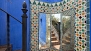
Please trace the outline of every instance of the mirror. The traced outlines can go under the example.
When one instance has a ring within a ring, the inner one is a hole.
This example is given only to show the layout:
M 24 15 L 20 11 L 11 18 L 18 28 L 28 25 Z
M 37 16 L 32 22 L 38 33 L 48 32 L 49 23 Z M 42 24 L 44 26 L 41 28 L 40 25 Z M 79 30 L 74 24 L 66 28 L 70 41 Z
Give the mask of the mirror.
M 50 14 L 40 13 L 39 14 L 39 49 L 45 49 L 50 47 Z
M 51 46 L 54 47 L 54 48 L 59 50 L 60 48 L 60 38 L 61 32 L 60 34 L 60 29 L 61 17 L 60 16 L 62 15 L 58 14 L 51 14 L 51 23 L 52 21 L 51 28 Z
M 43 49 L 50 48 L 50 46 L 55 48 L 56 49 L 60 49 L 60 27 L 61 19 L 60 14 L 51 14 L 39 13 L 39 49 Z M 50 44 L 50 42 L 51 42 L 51 43 Z
M 64 14 L 60 15 L 62 14 L 51 14 L 39 13 L 39 50 L 51 48 L 55 49 L 61 51 L 59 50 L 64 51 L 74 51 L 74 43 L 75 45 L 74 40 L 74 36 L 75 32 L 74 29 L 75 31 L 74 23 L 75 21 L 74 16 L 68 16 Z
M 62 16 L 62 51 L 74 51 L 74 18 L 70 16 Z

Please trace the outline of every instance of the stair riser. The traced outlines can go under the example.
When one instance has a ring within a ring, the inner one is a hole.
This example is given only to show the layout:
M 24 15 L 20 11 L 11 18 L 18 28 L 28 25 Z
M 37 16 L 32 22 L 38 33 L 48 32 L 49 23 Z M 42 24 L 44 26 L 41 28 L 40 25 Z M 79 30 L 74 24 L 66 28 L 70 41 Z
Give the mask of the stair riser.
M 52 43 L 52 45 L 60 45 L 60 43 L 59 42 L 56 42 Z
M 68 40 L 72 39 L 68 37 L 64 37 Z
M 52 37 L 56 36 L 54 35 L 56 34 L 52 34 Z
M 70 42 L 69 42 L 64 41 L 61 43 L 70 44 Z
M 56 38 L 51 38 L 51 41 L 56 41 L 58 39 Z
M 3 45 L 5 46 L 0 46 L 0 51 L 6 51 L 7 47 L 7 45 Z M 10 44 L 9 48 L 10 46 L 10 51 L 12 51 L 12 46 Z

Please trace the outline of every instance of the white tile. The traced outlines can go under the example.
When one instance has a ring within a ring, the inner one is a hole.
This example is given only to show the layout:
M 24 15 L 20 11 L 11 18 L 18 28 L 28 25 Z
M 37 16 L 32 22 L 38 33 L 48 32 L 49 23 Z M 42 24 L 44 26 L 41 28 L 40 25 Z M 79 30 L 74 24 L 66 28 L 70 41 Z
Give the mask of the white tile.
M 30 0 L 32 4 L 34 1 L 34 0 Z

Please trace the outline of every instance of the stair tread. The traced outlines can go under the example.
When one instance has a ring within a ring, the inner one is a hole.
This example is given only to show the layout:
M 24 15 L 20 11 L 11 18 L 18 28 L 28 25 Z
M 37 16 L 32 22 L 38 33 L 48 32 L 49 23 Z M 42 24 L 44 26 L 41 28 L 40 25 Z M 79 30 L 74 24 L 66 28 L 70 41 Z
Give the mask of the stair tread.
M 0 51 L 4 51 L 8 48 L 0 48 Z
M 4 45 L 0 46 L 0 48 L 6 48 L 7 46 L 8 45 Z M 10 46 L 11 48 L 11 45 Z
M 69 38 L 70 40 L 71 37 L 70 36 L 66 36 L 67 40 Z
M 51 41 L 52 43 L 55 42 L 60 42 L 56 40 L 57 41 Z
M 7 45 L 4 45 L 0 46 L 0 51 L 5 51 L 7 49 Z M 12 51 L 11 48 L 12 50 L 12 46 L 10 44 L 9 49 L 10 47 L 10 51 Z
M 55 45 L 53 46 L 57 49 L 60 49 L 60 45 Z
M 63 39 L 63 41 L 70 42 L 69 40 L 65 39 Z
M 50 37 L 52 38 L 56 38 L 55 35 L 54 37 Z
M 64 43 L 62 43 L 62 45 L 67 45 Z

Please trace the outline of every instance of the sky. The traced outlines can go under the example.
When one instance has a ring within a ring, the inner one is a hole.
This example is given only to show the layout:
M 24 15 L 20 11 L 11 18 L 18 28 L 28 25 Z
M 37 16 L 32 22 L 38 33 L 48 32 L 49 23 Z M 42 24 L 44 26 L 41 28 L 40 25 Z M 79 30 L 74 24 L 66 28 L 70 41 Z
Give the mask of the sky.
M 61 14 L 53 14 L 51 15 L 58 19 L 59 23 L 61 20 Z

